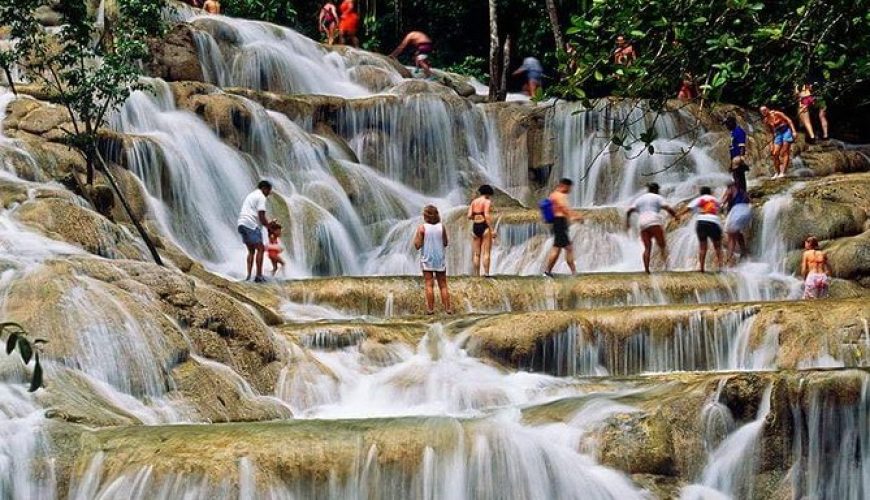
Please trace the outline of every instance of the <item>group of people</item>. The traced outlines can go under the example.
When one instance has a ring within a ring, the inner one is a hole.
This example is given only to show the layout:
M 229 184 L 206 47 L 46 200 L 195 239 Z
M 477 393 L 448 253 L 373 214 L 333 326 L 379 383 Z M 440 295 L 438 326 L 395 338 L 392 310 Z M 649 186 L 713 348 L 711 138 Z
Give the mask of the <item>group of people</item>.
M 326 35 L 327 45 L 333 45 L 337 36 L 342 44 L 359 47 L 358 29 L 359 30 L 360 17 L 356 9 L 354 0 L 343 0 L 338 8 L 332 1 L 327 1 L 321 8 L 318 14 L 318 30 L 322 33 Z

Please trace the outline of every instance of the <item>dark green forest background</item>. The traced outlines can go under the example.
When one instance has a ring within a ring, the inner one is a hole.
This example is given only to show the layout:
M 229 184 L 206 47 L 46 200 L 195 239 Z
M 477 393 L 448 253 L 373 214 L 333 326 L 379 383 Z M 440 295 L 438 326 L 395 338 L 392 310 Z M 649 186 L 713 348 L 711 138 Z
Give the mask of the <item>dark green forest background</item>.
M 578 100 L 612 94 L 661 100 L 675 97 L 683 73 L 693 74 L 707 99 L 751 106 L 770 104 L 795 114 L 794 86 L 812 80 L 818 93 L 828 102 L 834 133 L 855 141 L 870 141 L 870 0 L 555 0 L 561 34 L 577 51 L 572 57 L 556 46 L 545 0 L 497 0 L 499 40 L 509 36 L 512 42 L 510 72 L 529 54 L 544 62 L 546 95 Z M 362 48 L 387 53 L 394 48 L 408 30 L 423 30 L 435 40 L 434 65 L 487 80 L 490 48 L 489 4 L 488 0 L 359 0 L 358 7 L 363 20 Z M 318 40 L 316 18 L 322 2 L 310 0 L 225 0 L 226 14 L 280 23 Z M 617 34 L 623 34 L 634 44 L 639 60 L 629 68 L 615 67 L 609 57 Z M 516 92 L 523 83 L 519 78 L 508 78 L 508 89 Z

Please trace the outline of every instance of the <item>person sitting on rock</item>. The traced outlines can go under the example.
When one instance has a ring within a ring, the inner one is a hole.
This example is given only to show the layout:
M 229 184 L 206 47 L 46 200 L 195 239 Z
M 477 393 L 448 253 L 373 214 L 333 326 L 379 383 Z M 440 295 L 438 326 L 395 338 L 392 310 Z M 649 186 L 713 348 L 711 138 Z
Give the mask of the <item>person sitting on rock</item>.
M 831 272 L 826 253 L 818 249 L 819 244 L 817 238 L 810 236 L 805 241 L 805 251 L 802 258 L 801 267 L 801 273 L 805 280 L 804 287 L 803 299 L 818 299 L 827 297 L 830 281 L 829 275 Z
M 221 3 L 217 0 L 206 0 L 203 6 L 203 8 L 207 13 L 216 15 L 221 13 Z
M 409 46 L 413 47 L 415 51 L 414 57 L 416 66 L 421 69 L 427 78 L 432 77 L 431 66 L 429 61 L 429 57 L 434 47 L 432 40 L 428 35 L 420 31 L 412 31 L 405 36 L 403 40 L 395 50 L 389 56 L 396 59 Z
M 244 199 L 237 222 L 237 228 L 242 240 L 248 251 L 247 260 L 247 272 L 246 281 L 251 279 L 252 268 L 255 261 L 257 271 L 254 282 L 265 282 L 262 270 L 263 266 L 265 248 L 263 244 L 262 231 L 263 226 L 268 227 L 273 221 L 269 221 L 266 217 L 266 200 L 273 190 L 270 181 L 262 180 L 258 184 L 257 189 L 252 192 Z

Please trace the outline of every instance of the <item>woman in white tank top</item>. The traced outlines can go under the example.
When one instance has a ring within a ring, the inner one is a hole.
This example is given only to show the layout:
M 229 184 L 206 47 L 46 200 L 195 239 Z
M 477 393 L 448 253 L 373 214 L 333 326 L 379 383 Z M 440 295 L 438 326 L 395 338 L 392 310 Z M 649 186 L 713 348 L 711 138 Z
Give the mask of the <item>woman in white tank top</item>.
M 415 234 L 414 243 L 415 248 L 421 251 L 420 259 L 425 285 L 426 307 L 426 315 L 434 314 L 434 282 L 437 280 L 443 308 L 448 315 L 453 313 L 447 286 L 446 263 L 446 249 L 448 245 L 448 238 L 446 230 L 441 222 L 440 215 L 436 207 L 428 204 L 423 211 L 424 223 L 419 226 Z

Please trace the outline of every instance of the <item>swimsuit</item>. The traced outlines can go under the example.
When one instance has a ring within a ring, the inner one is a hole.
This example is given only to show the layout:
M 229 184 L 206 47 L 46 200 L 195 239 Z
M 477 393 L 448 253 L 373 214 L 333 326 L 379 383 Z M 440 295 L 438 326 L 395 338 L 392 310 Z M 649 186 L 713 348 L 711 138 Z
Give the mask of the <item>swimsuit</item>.
M 416 45 L 416 53 L 415 55 L 417 60 L 424 60 L 428 59 L 428 55 L 432 52 L 433 48 L 433 42 L 423 42 Z
M 272 259 L 275 259 L 279 257 L 282 250 L 280 244 L 280 240 L 275 240 L 274 243 L 270 241 L 266 248 L 268 256 Z
M 324 7 L 322 10 L 324 13 L 322 20 L 322 25 L 325 29 L 336 25 L 338 20 L 332 10 Z
M 815 272 L 809 272 L 805 280 L 803 299 L 815 299 L 827 297 L 830 280 L 827 274 Z
M 481 222 L 474 222 L 472 226 L 472 231 L 473 235 L 477 238 L 482 238 L 486 231 L 489 227 L 487 221 Z M 472 218 L 476 216 L 484 216 L 484 212 L 472 212 Z

